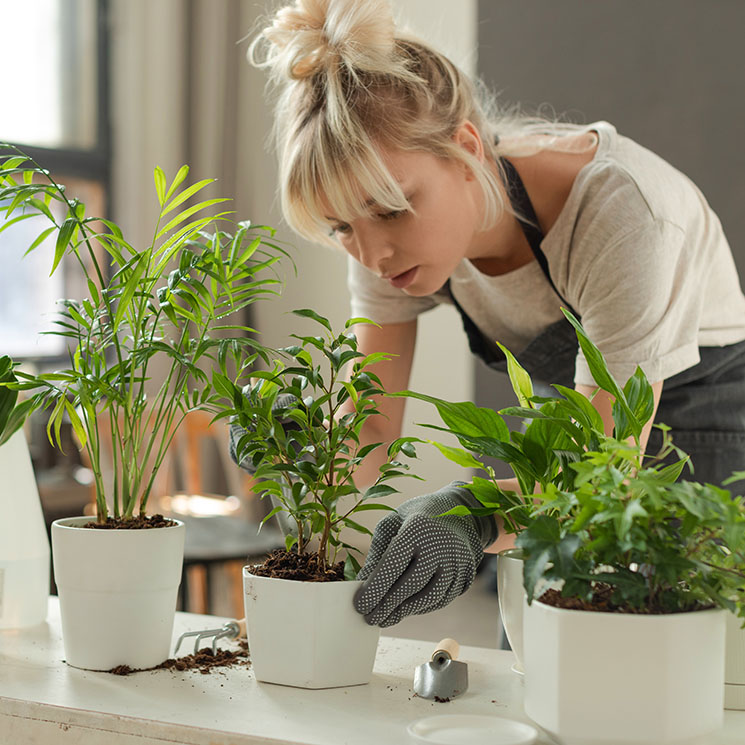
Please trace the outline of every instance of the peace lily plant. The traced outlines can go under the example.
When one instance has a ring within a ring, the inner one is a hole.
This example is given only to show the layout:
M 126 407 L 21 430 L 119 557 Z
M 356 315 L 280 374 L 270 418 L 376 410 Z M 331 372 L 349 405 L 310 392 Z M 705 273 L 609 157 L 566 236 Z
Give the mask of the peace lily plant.
M 49 410 L 47 432 L 50 441 L 62 448 L 61 425 L 68 419 L 89 460 L 95 485 L 97 522 L 82 516 L 55 521 L 51 529 L 55 580 L 58 588 L 67 663 L 76 667 L 105 670 L 124 665 L 134 668 L 152 667 L 167 659 L 183 560 L 185 523 L 146 515 L 154 480 L 177 428 L 189 412 L 200 410 L 218 414 L 226 404 L 215 378 L 245 375 L 259 357 L 268 357 L 240 313 L 258 299 L 276 294 L 279 282 L 271 270 L 285 253 L 272 239 L 273 229 L 245 222 L 230 223 L 231 211 L 219 211 L 226 200 L 201 196 L 213 179 L 203 179 L 187 187 L 188 166 L 182 167 L 170 183 L 160 167 L 153 172 L 159 208 L 150 242 L 141 248 L 129 240 L 116 222 L 87 215 L 85 206 L 27 155 L 10 146 L 2 146 L 0 161 L 0 230 L 30 219 L 46 224 L 28 248 L 30 252 L 54 241 L 53 274 L 65 261 L 79 270 L 87 288 L 87 297 L 63 300 L 52 334 L 62 336 L 67 345 L 67 362 L 61 369 L 34 375 L 16 370 L 17 382 L 7 384 L 26 395 L 25 410 Z M 101 528 L 152 528 L 148 529 L 97 530 Z
M 606 437 L 602 420 L 590 401 L 575 390 L 555 385 L 558 397 L 536 397 L 530 377 L 506 349 L 510 378 L 520 405 L 494 413 L 465 404 L 453 404 L 432 399 L 446 426 L 441 428 L 457 437 L 462 448 L 438 446 L 445 455 L 465 466 L 482 468 L 489 478 L 475 477 L 469 487 L 483 506 L 472 512 L 503 516 L 506 528 L 515 533 L 524 558 L 523 581 L 527 603 L 523 622 L 526 713 L 554 735 L 576 743 L 666 743 L 715 731 L 721 725 L 724 670 L 724 608 L 745 618 L 745 507 L 741 498 L 720 487 L 681 478 L 689 458 L 675 446 L 665 424 L 661 452 L 643 454 L 639 438 L 654 409 L 652 388 L 640 367 L 623 387 L 612 377 L 602 356 L 571 312 L 563 311 L 574 328 L 598 388 L 613 395 L 614 435 Z M 492 470 L 478 459 L 486 454 L 511 465 L 523 495 L 501 489 Z M 510 431 L 501 415 L 515 415 L 528 424 L 523 431 Z M 738 472 L 729 483 L 743 478 Z

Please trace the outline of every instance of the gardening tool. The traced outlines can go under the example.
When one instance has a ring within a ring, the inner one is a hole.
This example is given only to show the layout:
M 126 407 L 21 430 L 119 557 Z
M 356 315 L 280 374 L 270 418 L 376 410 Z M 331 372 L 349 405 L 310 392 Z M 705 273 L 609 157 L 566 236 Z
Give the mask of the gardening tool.
M 215 653 L 217 641 L 222 638 L 235 639 L 241 636 L 246 637 L 246 623 L 245 618 L 238 621 L 231 621 L 219 628 L 200 631 L 192 631 L 183 633 L 178 640 L 174 652 L 175 656 L 183 640 L 188 637 L 195 636 L 194 655 L 198 652 L 203 639 L 212 637 L 212 652 Z
M 428 699 L 448 700 L 465 692 L 468 687 L 468 671 L 467 664 L 456 661 L 459 651 L 459 643 L 452 638 L 444 638 L 436 646 L 430 661 L 420 665 L 414 671 L 414 692 L 420 697 Z

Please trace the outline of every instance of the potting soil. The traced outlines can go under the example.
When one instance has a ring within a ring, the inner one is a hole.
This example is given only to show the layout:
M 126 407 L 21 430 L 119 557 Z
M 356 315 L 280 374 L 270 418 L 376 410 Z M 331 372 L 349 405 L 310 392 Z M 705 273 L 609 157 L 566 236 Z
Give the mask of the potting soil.
M 239 648 L 234 650 L 218 648 L 213 655 L 211 647 L 206 647 L 193 654 L 182 657 L 169 659 L 154 667 L 142 669 L 135 669 L 125 665 L 118 666 L 106 672 L 117 675 L 128 675 L 133 673 L 166 669 L 174 671 L 198 671 L 202 674 L 210 674 L 214 669 L 222 668 L 247 667 L 250 663 L 247 640 L 239 640 L 237 644 Z

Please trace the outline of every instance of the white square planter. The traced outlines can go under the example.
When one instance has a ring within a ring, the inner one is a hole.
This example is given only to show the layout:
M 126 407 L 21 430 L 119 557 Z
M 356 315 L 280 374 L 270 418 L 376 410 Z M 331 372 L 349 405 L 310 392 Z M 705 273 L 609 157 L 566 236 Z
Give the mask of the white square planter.
M 745 631 L 742 627 L 743 619 L 728 612 L 726 624 L 726 651 L 725 674 L 725 709 L 745 710 Z
M 559 609 L 535 601 L 524 609 L 525 710 L 528 715 L 542 727 L 571 745 L 664 745 L 698 737 L 720 729 L 723 719 L 723 698 L 725 610 L 712 610 L 662 615 L 644 615 L 580 611 Z
M 308 688 L 322 688 L 348 686 L 368 683 L 371 677 L 380 633 L 380 627 L 368 625 L 353 606 L 353 597 L 361 583 L 353 581 L 325 582 L 305 582 L 255 576 L 244 567 L 243 574 L 246 621 L 252 667 L 258 681 Z

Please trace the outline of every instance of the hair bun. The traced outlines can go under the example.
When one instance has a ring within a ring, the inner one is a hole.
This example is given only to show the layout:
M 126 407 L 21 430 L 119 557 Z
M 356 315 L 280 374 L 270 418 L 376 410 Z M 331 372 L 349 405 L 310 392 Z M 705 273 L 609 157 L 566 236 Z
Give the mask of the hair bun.
M 386 0 L 297 0 L 284 7 L 275 14 L 272 25 L 265 28 L 252 46 L 251 55 L 256 43 L 263 40 L 269 44 L 263 61 L 255 63 L 272 69 L 276 76 L 294 79 L 308 78 L 318 72 L 332 69 L 340 65 L 363 72 L 378 72 L 390 69 L 394 45 L 394 22 L 390 3 Z

